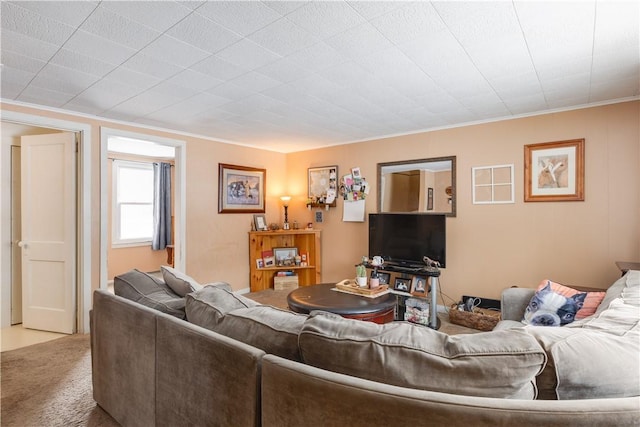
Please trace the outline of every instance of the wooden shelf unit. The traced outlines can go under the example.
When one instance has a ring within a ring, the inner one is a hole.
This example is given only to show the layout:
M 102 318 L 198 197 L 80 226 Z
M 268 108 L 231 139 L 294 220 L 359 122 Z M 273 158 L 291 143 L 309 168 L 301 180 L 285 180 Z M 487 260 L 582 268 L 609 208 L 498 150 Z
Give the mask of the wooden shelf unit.
M 250 292 L 256 292 L 274 287 L 274 278 L 278 271 L 292 270 L 297 274 L 299 286 L 308 286 L 321 283 L 321 230 L 281 230 L 277 231 L 249 231 L 250 280 Z M 307 266 L 279 266 L 258 268 L 256 261 L 262 257 L 262 252 L 284 247 L 291 248 L 297 248 L 299 254 L 307 253 Z

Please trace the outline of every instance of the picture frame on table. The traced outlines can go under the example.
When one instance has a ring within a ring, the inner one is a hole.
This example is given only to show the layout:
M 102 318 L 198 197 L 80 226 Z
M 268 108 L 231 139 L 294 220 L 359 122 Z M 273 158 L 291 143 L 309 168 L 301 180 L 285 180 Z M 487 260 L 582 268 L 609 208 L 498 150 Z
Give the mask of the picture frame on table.
M 411 290 L 411 285 L 412 280 L 408 278 L 396 278 L 395 280 L 393 289 L 397 291 L 405 292 L 409 293 Z
M 384 284 L 389 285 L 391 275 L 389 274 L 391 273 L 382 272 L 378 272 L 379 284 L 382 285 Z
M 426 296 L 428 287 L 427 284 L 427 278 L 419 276 L 414 276 L 412 280 L 411 289 L 411 294 L 417 296 Z
M 580 201 L 584 201 L 584 161 L 585 139 L 580 139 L 524 145 L 525 180 L 524 184 L 525 189 L 524 202 Z
M 276 266 L 291 266 L 295 265 L 295 258 L 298 254 L 298 249 L 294 247 L 283 247 L 281 248 L 273 248 L 273 252 L 275 260 Z
M 312 207 L 318 207 L 323 206 L 335 207 L 338 190 L 338 165 L 330 166 L 308 168 L 308 205 Z
M 265 213 L 265 205 L 266 169 L 219 163 L 218 186 L 219 184 L 218 197 L 218 213 Z
M 266 220 L 265 215 L 255 214 L 253 215 L 254 227 L 256 231 L 266 231 L 268 230 L 268 226 Z

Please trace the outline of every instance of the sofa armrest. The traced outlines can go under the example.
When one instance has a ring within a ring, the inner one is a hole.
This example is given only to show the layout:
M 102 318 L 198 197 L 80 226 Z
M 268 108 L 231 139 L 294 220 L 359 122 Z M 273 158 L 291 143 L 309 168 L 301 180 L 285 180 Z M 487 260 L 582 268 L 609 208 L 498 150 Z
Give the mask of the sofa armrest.
M 523 288 L 511 287 L 513 288 L 508 288 L 503 291 L 501 297 L 501 310 L 502 320 L 510 320 L 519 321 L 523 318 L 525 310 L 528 305 L 530 300 L 535 293 L 535 289 L 527 288 Z

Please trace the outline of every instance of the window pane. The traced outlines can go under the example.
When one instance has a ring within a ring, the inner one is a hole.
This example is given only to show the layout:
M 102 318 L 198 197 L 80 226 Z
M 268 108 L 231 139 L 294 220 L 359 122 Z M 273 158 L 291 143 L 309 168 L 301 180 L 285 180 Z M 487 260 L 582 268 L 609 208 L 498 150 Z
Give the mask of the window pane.
M 131 168 L 122 166 L 118 168 L 119 172 L 118 181 L 118 202 L 123 203 L 131 202 L 146 203 L 152 203 L 153 199 L 153 169 Z
M 146 238 L 151 239 L 153 231 L 153 209 L 152 205 L 134 205 L 122 204 L 120 207 L 120 240 Z

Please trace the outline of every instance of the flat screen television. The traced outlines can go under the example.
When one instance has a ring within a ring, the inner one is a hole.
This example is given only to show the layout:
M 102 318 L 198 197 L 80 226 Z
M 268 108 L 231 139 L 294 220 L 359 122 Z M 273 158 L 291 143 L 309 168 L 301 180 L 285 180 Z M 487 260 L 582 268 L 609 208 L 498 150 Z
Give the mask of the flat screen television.
M 435 261 L 439 262 L 441 267 L 446 267 L 446 215 L 380 213 L 378 214 L 369 214 L 369 256 L 382 256 L 387 264 L 402 266 L 425 266 L 422 257 L 426 256 Z

